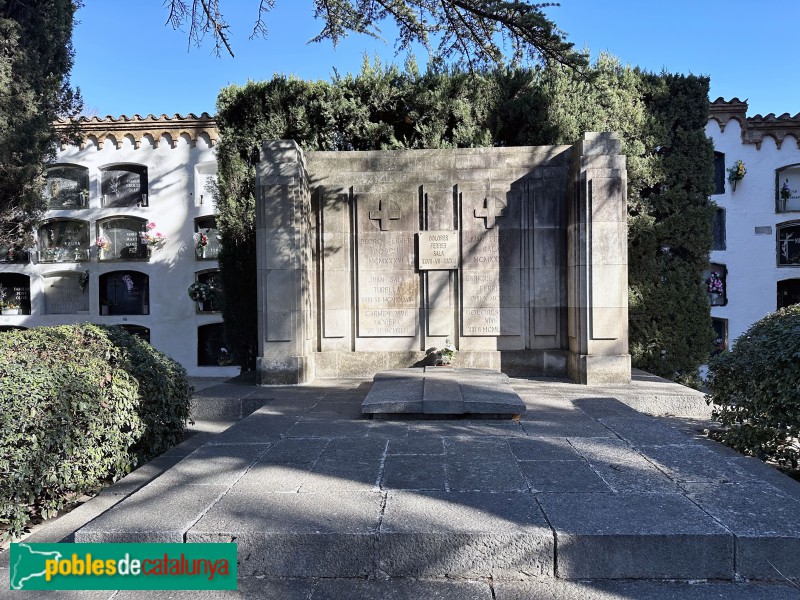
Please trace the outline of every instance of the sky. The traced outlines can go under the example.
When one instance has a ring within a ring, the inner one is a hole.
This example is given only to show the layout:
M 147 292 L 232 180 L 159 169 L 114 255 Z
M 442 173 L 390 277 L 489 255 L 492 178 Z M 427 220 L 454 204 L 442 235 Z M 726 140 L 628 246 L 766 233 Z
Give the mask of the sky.
M 406 62 L 406 53 L 396 53 L 391 28 L 387 28 L 384 42 L 362 35 L 351 35 L 334 48 L 330 42 L 306 43 L 320 31 L 322 24 L 313 18 L 313 0 L 278 0 L 267 18 L 268 37 L 250 40 L 259 0 L 221 0 L 220 4 L 230 25 L 234 57 L 215 55 L 210 37 L 201 47 L 190 46 L 186 31 L 177 31 L 165 23 L 169 13 L 162 0 L 86 0 L 78 12 L 73 38 L 75 62 L 70 80 L 82 90 L 86 114 L 100 116 L 215 113 L 216 96 L 222 87 L 284 74 L 312 80 L 329 80 L 336 69 L 341 74 L 359 72 L 365 54 L 379 57 L 384 64 Z M 738 97 L 749 102 L 748 116 L 800 112 L 797 29 L 800 18 L 799 0 L 670 0 L 561 0 L 560 6 L 546 8 L 546 13 L 578 48 L 589 48 L 594 59 L 600 51 L 611 53 L 624 63 L 650 70 L 710 76 L 710 99 Z M 421 48 L 417 50 L 417 62 L 424 66 L 426 56 Z

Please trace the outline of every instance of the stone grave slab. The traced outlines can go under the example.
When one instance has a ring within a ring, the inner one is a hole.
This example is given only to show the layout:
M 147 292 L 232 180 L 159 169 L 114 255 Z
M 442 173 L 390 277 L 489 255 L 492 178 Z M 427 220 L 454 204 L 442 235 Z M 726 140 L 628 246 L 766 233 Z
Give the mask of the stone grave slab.
M 385 417 L 393 415 L 445 415 L 454 417 L 464 415 L 511 418 L 525 413 L 526 407 L 509 383 L 506 375 L 497 371 L 482 369 L 456 368 L 449 366 L 432 367 L 428 366 L 380 372 L 374 376 L 373 385 L 362 404 L 362 414 Z

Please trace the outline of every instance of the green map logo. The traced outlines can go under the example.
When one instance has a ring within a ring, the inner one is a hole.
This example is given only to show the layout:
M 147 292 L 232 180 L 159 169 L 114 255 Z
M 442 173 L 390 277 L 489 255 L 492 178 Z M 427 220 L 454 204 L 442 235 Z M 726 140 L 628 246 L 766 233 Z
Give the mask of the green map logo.
M 172 544 L 106 544 L 96 543 L 74 544 L 50 544 L 14 543 L 10 551 L 10 590 L 235 590 L 237 575 L 237 549 L 234 543 Z

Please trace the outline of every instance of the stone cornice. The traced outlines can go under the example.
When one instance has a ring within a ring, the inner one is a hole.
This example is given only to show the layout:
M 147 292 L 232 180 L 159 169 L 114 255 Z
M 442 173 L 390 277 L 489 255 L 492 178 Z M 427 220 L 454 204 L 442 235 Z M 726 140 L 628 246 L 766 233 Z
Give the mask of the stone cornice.
M 109 137 L 117 148 L 121 148 L 125 138 L 130 136 L 136 149 L 140 148 L 142 137 L 150 137 L 157 148 L 164 134 L 173 149 L 182 135 L 188 136 L 194 147 L 199 136 L 205 133 L 212 147 L 216 144 L 218 136 L 215 119 L 204 112 L 199 117 L 192 113 L 185 116 L 180 115 L 155 117 L 151 114 L 144 118 L 137 114 L 130 117 L 124 115 L 116 119 L 110 116 L 101 119 L 97 117 L 82 117 L 74 121 L 62 119 L 54 123 L 57 130 L 66 131 L 67 126 L 73 123 L 77 124 L 78 133 L 81 139 L 80 148 L 84 150 L 87 140 L 92 140 L 100 150 Z M 70 142 L 62 136 L 61 147 L 62 151 Z
M 752 117 L 747 117 L 747 101 L 741 101 L 737 98 L 727 101 L 720 97 L 709 104 L 709 120 L 716 120 L 722 132 L 729 121 L 736 120 L 741 126 L 742 143 L 754 144 L 759 150 L 765 137 L 772 137 L 776 143 L 777 148 L 780 149 L 786 136 L 790 135 L 794 138 L 798 148 L 800 148 L 800 113 L 794 116 L 786 113 L 776 117 L 773 112 L 763 117 L 759 114 Z

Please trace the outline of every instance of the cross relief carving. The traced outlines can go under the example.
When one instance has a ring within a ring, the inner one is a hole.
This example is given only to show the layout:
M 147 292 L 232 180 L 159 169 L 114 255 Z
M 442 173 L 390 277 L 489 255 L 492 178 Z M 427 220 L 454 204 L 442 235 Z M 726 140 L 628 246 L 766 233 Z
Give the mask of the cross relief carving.
M 487 196 L 484 200 L 482 208 L 473 209 L 475 218 L 481 218 L 485 219 L 485 228 L 490 229 L 494 228 L 496 223 L 496 219 L 506 216 L 506 205 L 499 199 L 493 196 Z
M 401 211 L 395 202 L 380 200 L 378 211 L 369 211 L 369 219 L 379 221 L 380 230 L 384 231 L 388 230 L 389 224 L 391 220 L 399 220 L 401 217 Z

